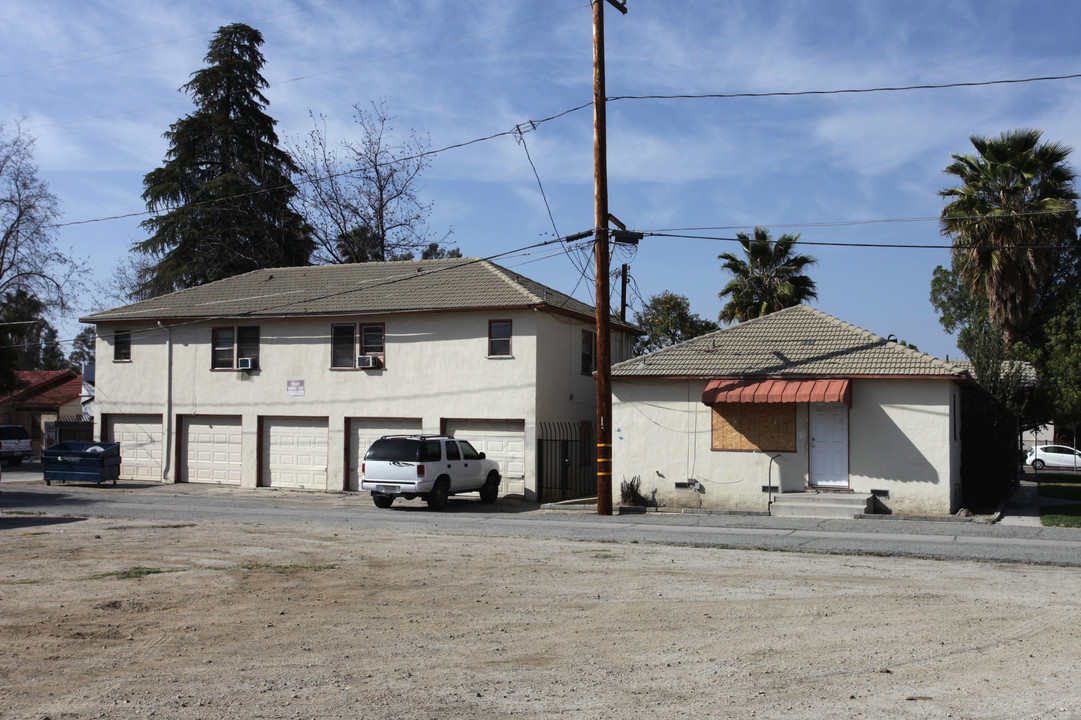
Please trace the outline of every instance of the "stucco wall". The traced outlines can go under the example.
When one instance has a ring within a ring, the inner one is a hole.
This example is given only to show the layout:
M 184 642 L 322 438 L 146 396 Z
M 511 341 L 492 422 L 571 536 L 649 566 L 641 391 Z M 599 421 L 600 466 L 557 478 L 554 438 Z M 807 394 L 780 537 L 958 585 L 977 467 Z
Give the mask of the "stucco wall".
M 808 404 L 796 406 L 796 451 L 783 453 L 711 451 L 711 409 L 700 402 L 706 380 L 616 379 L 613 384 L 613 497 L 618 498 L 622 482 L 639 476 L 643 493 L 667 506 L 766 511 L 769 494 L 762 489 L 771 484 L 784 493 L 806 489 L 808 481 Z M 957 387 L 951 382 L 931 380 L 855 380 L 849 418 L 849 484 L 852 491 L 884 490 L 890 496 L 882 501 L 895 513 L 951 512 L 951 485 L 958 482 L 959 446 L 953 439 L 951 398 Z M 697 482 L 692 488 L 676 488 L 676 483 Z
M 947 513 L 951 511 L 951 481 L 959 482 L 959 474 L 954 472 L 955 463 L 954 450 L 960 443 L 953 440 L 952 396 L 957 386 L 953 382 L 929 380 L 859 380 L 853 384 L 853 403 L 850 415 L 850 481 L 852 489 L 861 492 L 884 490 L 890 494 L 883 501 L 892 511 L 906 513 Z
M 328 487 L 343 488 L 347 452 L 346 417 L 420 418 L 426 433 L 439 433 L 443 418 L 525 420 L 526 488 L 535 489 L 537 423 L 591 421 L 594 416 L 595 389 L 593 376 L 581 374 L 581 332 L 592 324 L 564 316 L 527 310 L 496 310 L 489 312 L 422 313 L 380 316 L 172 323 L 170 330 L 151 323 L 104 323 L 98 327 L 95 420 L 99 440 L 105 415 L 162 415 L 167 446 L 163 450 L 165 481 L 175 481 L 177 419 L 182 416 L 228 415 L 242 417 L 243 459 L 242 486 L 255 487 L 258 467 L 258 421 L 260 417 L 327 417 L 329 425 Z M 331 370 L 331 325 L 353 322 L 385 324 L 384 370 Z M 260 355 L 258 371 L 211 370 L 211 332 L 213 327 L 259 325 Z M 512 320 L 512 357 L 487 358 L 489 320 Z M 131 362 L 112 362 L 114 330 L 131 330 Z M 303 395 L 289 395 L 289 382 L 303 381 Z
M 593 374 L 581 374 L 582 330 L 593 331 L 593 325 L 568 317 L 550 314 L 534 313 L 537 319 L 539 336 L 543 338 L 536 348 L 536 383 L 537 387 L 536 416 L 539 422 L 566 422 L 593 421 L 595 414 L 595 398 L 596 388 Z

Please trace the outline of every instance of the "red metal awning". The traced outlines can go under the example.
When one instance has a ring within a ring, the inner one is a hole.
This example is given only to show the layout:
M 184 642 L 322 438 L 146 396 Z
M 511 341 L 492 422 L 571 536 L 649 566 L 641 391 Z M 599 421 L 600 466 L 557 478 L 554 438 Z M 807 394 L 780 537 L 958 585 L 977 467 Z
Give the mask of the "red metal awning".
M 702 397 L 702 402 L 707 405 L 722 403 L 794 403 L 815 402 L 834 403 L 841 402 L 851 407 L 851 385 L 849 379 L 784 380 L 776 379 L 723 379 L 710 381 Z

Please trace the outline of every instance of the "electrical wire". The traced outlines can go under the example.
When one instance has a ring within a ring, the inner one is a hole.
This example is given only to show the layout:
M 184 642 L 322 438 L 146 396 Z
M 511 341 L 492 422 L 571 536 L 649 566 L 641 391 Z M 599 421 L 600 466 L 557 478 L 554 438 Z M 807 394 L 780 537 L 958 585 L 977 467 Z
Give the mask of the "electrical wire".
M 901 249 L 966 250 L 972 249 L 981 250 L 1040 249 L 1063 250 L 1068 248 L 1062 245 L 1000 245 L 926 244 L 874 243 L 808 241 L 801 239 L 797 242 L 802 246 L 817 246 L 855 248 Z M 652 237 L 665 237 L 681 239 L 709 240 L 729 242 L 741 242 L 736 238 L 699 235 L 678 234 L 658 232 L 645 232 L 643 236 Z
M 517 125 L 513 129 L 470 140 L 457 143 L 434 150 L 426 151 L 379 164 L 379 166 L 425 158 L 449 151 L 507 136 L 513 136 L 523 124 L 530 124 L 535 132 L 537 126 L 547 123 L 592 106 L 592 101 L 538 120 L 530 120 L 525 123 Z M 166 214 L 181 207 L 196 207 L 273 192 L 281 189 L 285 186 L 267 187 L 236 195 L 198 203 L 189 203 L 185 205 L 165 208 L 155 211 L 147 210 L 105 217 L 51 224 L 45 227 L 58 228 L 69 227 L 139 217 Z M 325 176 L 322 180 L 343 177 L 365 171 L 364 167 Z M 298 185 L 316 181 L 312 180 L 292 183 Z
M 560 235 L 547 197 L 540 177 L 535 164 L 532 159 L 526 142 L 524 133 L 521 130 L 520 126 L 516 126 L 514 136 L 517 143 L 523 148 L 529 163 L 533 171 L 535 177 L 553 229 L 554 235 L 558 238 Z M 535 126 L 531 129 L 536 130 Z
M 1060 75 L 984 81 L 959 82 L 902 86 L 886 86 L 880 87 L 824 90 L 750 92 L 658 95 L 628 95 L 607 97 L 608 101 L 637 100 L 708 99 L 763 98 L 778 97 L 793 97 L 823 95 L 858 94 L 893 92 L 903 92 L 921 90 L 978 87 L 1011 84 L 1022 84 L 1049 81 L 1057 81 L 1081 78 L 1081 73 Z
M 344 296 L 353 293 L 391 285 L 422 277 L 426 277 L 475 264 L 523 253 L 524 251 L 565 242 L 567 238 L 561 237 L 539 242 L 483 257 L 470 259 L 465 261 L 423 271 L 412 270 L 397 276 L 370 283 L 359 283 L 358 286 L 305 299 L 310 302 Z M 257 314 L 269 312 L 288 305 L 284 304 L 277 305 L 269 304 L 259 308 L 239 313 L 204 317 L 153 327 L 132 330 L 133 335 L 157 331 L 163 328 L 171 329 L 190 325 L 229 319 L 252 317 Z M 265 299 L 279 298 L 297 293 L 289 290 L 288 292 L 268 293 Z M 74 339 L 57 340 L 60 344 L 73 343 Z M 22 345 L 0 345 L 0 347 L 22 347 Z

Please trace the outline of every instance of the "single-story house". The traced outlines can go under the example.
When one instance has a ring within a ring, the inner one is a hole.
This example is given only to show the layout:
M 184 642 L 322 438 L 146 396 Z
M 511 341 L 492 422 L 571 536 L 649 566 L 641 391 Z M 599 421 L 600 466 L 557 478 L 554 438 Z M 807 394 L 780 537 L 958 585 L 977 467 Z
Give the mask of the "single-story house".
M 482 259 L 454 258 L 260 270 L 87 316 L 81 321 L 95 324 L 97 354 L 95 408 L 97 440 L 121 442 L 122 478 L 167 482 L 195 482 L 334 490 L 357 490 L 364 453 L 373 440 L 388 433 L 454 434 L 467 439 L 501 465 L 503 492 L 535 499 L 545 495 L 538 474 L 538 442 L 552 433 L 573 433 L 591 441 L 595 404 L 594 308 L 504 267 Z M 627 359 L 638 329 L 626 322 L 613 322 L 612 358 Z
M 744 322 L 613 366 L 613 496 L 618 498 L 622 483 L 638 477 L 641 493 L 669 506 L 766 512 L 779 494 L 829 491 L 866 494 L 894 513 L 954 513 L 960 508 L 962 480 L 962 389 L 972 382 L 963 368 L 867 331 L 802 304 Z
M 50 371 L 16 371 L 16 388 L 0 398 L 0 424 L 18 424 L 26 428 L 31 437 L 34 454 L 39 454 L 42 449 L 55 443 L 58 439 L 55 428 L 58 421 L 77 419 L 82 417 L 82 378 L 74 372 L 66 370 Z

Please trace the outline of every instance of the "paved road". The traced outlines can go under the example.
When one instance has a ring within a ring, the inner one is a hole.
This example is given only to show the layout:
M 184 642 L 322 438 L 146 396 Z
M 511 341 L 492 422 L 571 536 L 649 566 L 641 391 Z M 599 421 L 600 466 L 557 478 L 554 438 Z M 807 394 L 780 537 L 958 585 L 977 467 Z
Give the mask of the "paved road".
M 1001 523 L 981 523 L 881 520 L 826 520 L 730 515 L 689 515 L 662 513 L 601 517 L 594 514 L 545 511 L 535 504 L 506 498 L 493 505 L 481 505 L 474 496 L 454 497 L 445 512 L 431 513 L 421 501 L 401 502 L 389 510 L 376 509 L 366 494 L 250 490 L 201 485 L 109 484 L 44 485 L 31 467 L 5 470 L 0 487 L 0 533 L 66 517 L 99 517 L 141 519 L 161 522 L 225 520 L 256 524 L 324 526 L 331 530 L 342 528 L 509 537 L 556 538 L 600 542 L 648 543 L 803 552 L 923 557 L 940 559 L 1013 562 L 1081 566 L 1081 531 L 1039 527 L 1031 492 L 1019 495 L 1020 500 L 1008 505 Z

